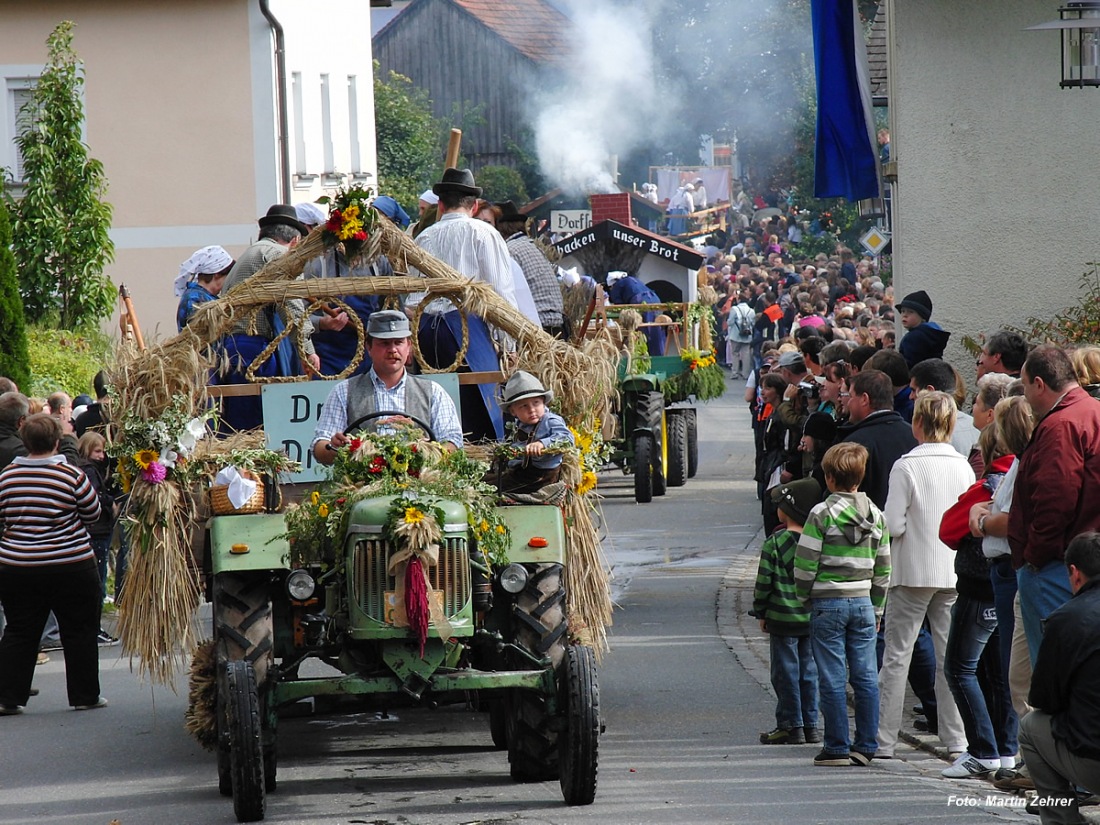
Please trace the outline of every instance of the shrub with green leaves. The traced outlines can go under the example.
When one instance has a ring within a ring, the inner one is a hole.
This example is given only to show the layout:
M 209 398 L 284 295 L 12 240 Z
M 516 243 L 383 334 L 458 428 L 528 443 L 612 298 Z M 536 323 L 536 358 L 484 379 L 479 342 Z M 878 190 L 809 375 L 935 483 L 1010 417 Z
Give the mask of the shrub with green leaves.
M 84 393 L 93 394 L 92 381 L 96 373 L 107 365 L 110 357 L 111 343 L 107 336 L 97 331 L 76 332 L 31 326 L 28 331 L 29 356 L 31 372 L 29 390 L 19 385 L 27 395 L 44 398 L 56 391 L 63 390 L 72 397 Z
M 29 358 L 23 308 L 14 258 L 10 250 L 11 232 L 8 213 L 4 205 L 0 202 L 0 375 L 12 379 L 22 390 L 30 385 Z

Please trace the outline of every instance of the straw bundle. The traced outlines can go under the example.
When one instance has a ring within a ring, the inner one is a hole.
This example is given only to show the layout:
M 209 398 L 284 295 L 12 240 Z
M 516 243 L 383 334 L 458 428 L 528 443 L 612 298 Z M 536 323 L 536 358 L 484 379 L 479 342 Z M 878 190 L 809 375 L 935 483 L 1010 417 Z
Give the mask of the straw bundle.
M 128 650 L 139 655 L 139 672 L 157 682 L 172 685 L 177 665 L 182 663 L 182 652 L 194 647 L 196 639 L 194 617 L 199 601 L 199 583 L 191 557 L 189 540 L 193 506 L 184 492 L 174 483 L 148 484 L 139 478 L 135 480 L 128 505 L 132 546 L 129 556 L 127 577 L 118 606 L 120 637 Z
M 188 707 L 185 713 L 185 729 L 207 750 L 215 750 L 217 746 L 217 722 L 216 705 L 217 697 L 216 664 L 216 648 L 214 640 L 207 640 L 198 644 L 193 653 L 189 671 L 189 684 Z

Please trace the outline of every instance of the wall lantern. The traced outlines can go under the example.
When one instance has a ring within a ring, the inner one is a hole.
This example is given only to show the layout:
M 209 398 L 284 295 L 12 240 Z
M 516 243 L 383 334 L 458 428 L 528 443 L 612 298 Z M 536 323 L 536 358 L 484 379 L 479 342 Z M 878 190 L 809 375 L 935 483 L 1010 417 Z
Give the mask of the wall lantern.
M 1059 30 L 1061 38 L 1062 76 L 1060 84 L 1062 88 L 1100 87 L 1100 2 L 1084 1 L 1068 3 L 1059 9 L 1060 19 L 1028 27 L 1028 30 Z

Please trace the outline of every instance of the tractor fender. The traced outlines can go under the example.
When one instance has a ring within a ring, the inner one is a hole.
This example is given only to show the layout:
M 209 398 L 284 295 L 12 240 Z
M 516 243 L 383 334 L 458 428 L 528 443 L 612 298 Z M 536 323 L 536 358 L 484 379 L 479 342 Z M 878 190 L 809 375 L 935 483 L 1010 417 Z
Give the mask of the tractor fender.
M 212 573 L 290 569 L 290 548 L 285 536 L 287 528 L 282 514 L 255 514 L 216 516 L 209 521 L 210 539 L 211 567 Z
M 509 528 L 511 543 L 508 553 L 508 561 L 515 563 L 549 563 L 564 564 L 566 556 L 566 536 L 564 519 L 561 509 L 555 505 L 536 504 L 500 507 L 498 511 Z

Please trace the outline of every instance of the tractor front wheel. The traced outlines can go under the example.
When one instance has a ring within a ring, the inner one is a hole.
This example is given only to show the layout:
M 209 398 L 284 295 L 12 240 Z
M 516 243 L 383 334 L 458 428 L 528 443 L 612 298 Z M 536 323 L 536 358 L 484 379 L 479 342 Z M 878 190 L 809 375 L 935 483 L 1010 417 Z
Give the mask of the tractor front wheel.
M 593 802 L 596 790 L 598 765 L 598 744 L 601 727 L 599 711 L 599 694 L 594 654 L 591 648 L 584 646 L 570 646 L 559 676 L 561 696 L 565 714 L 564 730 L 559 736 L 560 784 L 565 802 L 569 805 L 587 805 Z
M 254 670 L 250 663 L 240 660 L 226 661 L 224 682 L 225 719 L 228 735 L 230 773 L 235 814 L 239 822 L 254 822 L 264 819 L 266 806 L 261 711 Z
M 668 471 L 667 482 L 669 487 L 677 487 L 684 486 L 687 482 L 689 470 L 688 463 L 688 419 L 686 413 L 680 410 L 669 410 L 667 414 L 668 446 Z
M 636 503 L 649 503 L 653 497 L 653 478 L 655 474 L 654 461 L 654 439 L 649 433 L 639 433 L 634 438 L 634 491 Z
M 697 410 L 693 408 L 685 411 L 687 422 L 688 464 L 688 478 L 694 478 L 698 470 L 699 459 L 698 444 L 698 425 Z

